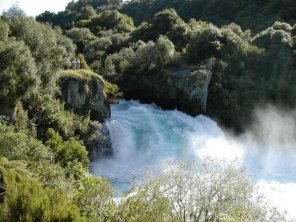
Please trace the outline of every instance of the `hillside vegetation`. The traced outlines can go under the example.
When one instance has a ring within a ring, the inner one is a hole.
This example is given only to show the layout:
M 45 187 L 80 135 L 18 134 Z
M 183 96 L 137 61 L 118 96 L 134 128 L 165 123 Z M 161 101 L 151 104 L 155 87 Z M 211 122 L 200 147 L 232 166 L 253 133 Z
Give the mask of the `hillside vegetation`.
M 269 103 L 286 107 L 294 107 L 296 103 L 296 72 L 296 57 L 295 53 L 296 43 L 296 35 L 295 16 L 292 12 L 295 8 L 296 2 L 290 0 L 280 1 L 273 0 L 259 1 L 254 0 L 216 1 L 195 0 L 191 1 L 177 0 L 173 1 L 159 0 L 144 0 L 132 1 L 123 5 L 118 2 L 93 0 L 86 3 L 80 1 L 69 3 L 66 10 L 57 14 L 46 12 L 37 16 L 37 20 L 50 23 L 63 27 L 65 34 L 74 41 L 92 69 L 100 73 L 108 80 L 118 85 L 125 94 L 125 98 L 139 99 L 145 102 L 154 102 L 165 108 L 176 108 L 187 113 L 194 115 L 205 113 L 223 125 L 241 131 L 251 118 L 250 114 L 255 107 Z M 193 80 L 188 86 L 184 86 L 185 79 L 181 78 L 185 70 L 191 76 L 203 69 L 211 70 L 212 75 L 207 96 L 207 105 L 206 109 L 199 108 L 201 103 L 205 98 L 199 100 L 200 94 L 195 94 L 197 83 Z M 59 19 L 61 15 L 66 13 L 70 14 L 71 21 Z
M 255 202 L 251 199 L 257 190 L 239 166 L 229 166 L 221 171 L 212 163 L 202 165 L 178 164 L 175 171 L 158 175 L 135 187 L 118 202 L 110 182 L 105 179 L 92 176 L 88 172 L 92 151 L 97 145 L 109 140 L 104 132 L 102 122 L 110 116 L 110 104 L 117 102 L 119 98 L 139 99 L 145 102 L 154 102 L 165 108 L 177 108 L 192 115 L 206 114 L 225 126 L 241 132 L 252 117 L 251 113 L 255 107 L 269 103 L 286 107 L 295 107 L 296 101 L 296 4 L 294 0 L 191 0 L 136 0 L 124 3 L 119 0 L 80 0 L 69 2 L 64 11 L 54 13 L 47 11 L 33 19 L 25 15 L 21 9 L 14 7 L 2 14 L 0 25 L 0 221 L 129 221 L 286 221 L 280 214 L 263 204 L 261 199 Z M 200 192 L 192 194 L 191 202 L 184 204 L 192 186 L 200 188 Z M 82 61 L 79 69 L 73 68 L 74 57 Z M 201 172 L 214 176 L 207 180 L 202 179 Z M 221 190 L 216 184 L 222 184 Z M 199 196 L 202 192 L 207 196 Z

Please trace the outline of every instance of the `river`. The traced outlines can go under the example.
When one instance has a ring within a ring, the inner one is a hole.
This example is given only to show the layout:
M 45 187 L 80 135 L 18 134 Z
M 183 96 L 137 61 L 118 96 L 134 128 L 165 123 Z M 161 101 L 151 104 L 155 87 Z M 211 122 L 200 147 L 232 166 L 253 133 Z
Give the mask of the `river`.
M 136 101 L 121 101 L 120 103 L 112 106 L 111 118 L 106 123 L 110 133 L 114 153 L 113 157 L 98 159 L 91 164 L 91 173 L 109 178 L 117 189 L 124 191 L 128 189 L 134 175 L 141 174 L 149 167 L 154 167 L 169 159 L 174 159 L 188 161 L 200 161 L 207 158 L 238 161 L 243 164 L 247 172 L 254 180 L 259 189 L 270 201 L 274 205 L 289 218 L 296 218 L 296 138 L 295 113 L 286 113 L 270 107 L 256 112 L 257 121 L 242 136 L 234 136 L 219 127 L 217 123 L 205 116 L 193 117 L 178 111 L 165 111 L 155 105 L 142 104 Z

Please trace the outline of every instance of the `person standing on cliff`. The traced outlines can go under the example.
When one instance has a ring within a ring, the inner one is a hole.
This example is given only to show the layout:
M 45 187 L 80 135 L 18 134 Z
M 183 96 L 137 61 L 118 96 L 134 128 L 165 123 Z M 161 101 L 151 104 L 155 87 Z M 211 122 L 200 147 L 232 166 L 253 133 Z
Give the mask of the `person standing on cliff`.
M 75 69 L 77 68 L 77 61 L 75 57 L 72 61 L 72 68 Z
M 80 67 L 81 63 L 79 58 L 76 59 L 77 64 L 76 62 L 77 66 L 76 64 L 76 69 L 80 69 Z

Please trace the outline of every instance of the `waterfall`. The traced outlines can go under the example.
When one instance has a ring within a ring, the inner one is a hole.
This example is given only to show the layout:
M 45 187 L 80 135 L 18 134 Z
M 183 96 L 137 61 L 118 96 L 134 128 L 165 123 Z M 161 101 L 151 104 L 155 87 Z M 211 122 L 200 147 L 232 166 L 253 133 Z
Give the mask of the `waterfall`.
M 134 176 L 141 174 L 149 167 L 154 167 L 167 160 L 201 161 L 208 157 L 216 159 L 240 161 L 245 167 L 249 175 L 253 177 L 261 192 L 275 205 L 290 218 L 296 218 L 296 206 L 294 202 L 296 198 L 296 137 L 295 116 L 274 111 L 270 108 L 268 112 L 264 111 L 256 111 L 257 121 L 250 130 L 243 135 L 238 137 L 232 135 L 224 131 L 212 120 L 205 116 L 192 117 L 176 110 L 172 111 L 165 111 L 155 105 L 142 104 L 136 101 L 124 101 L 112 106 L 111 117 L 106 123 L 110 133 L 113 151 L 113 156 L 108 158 L 99 158 L 91 163 L 91 171 L 94 175 L 103 176 L 109 178 L 116 188 L 124 191 L 128 189 Z

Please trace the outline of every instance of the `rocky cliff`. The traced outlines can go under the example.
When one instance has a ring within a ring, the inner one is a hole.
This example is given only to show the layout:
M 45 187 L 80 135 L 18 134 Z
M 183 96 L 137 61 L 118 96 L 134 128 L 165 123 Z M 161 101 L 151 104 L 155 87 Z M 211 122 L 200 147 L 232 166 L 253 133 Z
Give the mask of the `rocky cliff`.
M 105 83 L 103 79 L 97 74 L 90 71 L 84 70 L 67 70 L 60 73 L 59 81 L 59 85 L 61 89 L 61 98 L 66 104 L 67 108 L 73 109 L 76 113 L 85 114 L 90 113 L 91 120 L 97 120 L 102 122 L 104 119 L 109 118 L 111 114 L 109 105 L 104 91 L 105 87 Z
M 138 99 L 144 102 L 153 102 L 167 109 L 177 109 L 192 115 L 204 114 L 206 112 L 207 106 L 208 88 L 212 74 L 211 66 L 207 64 L 208 65 L 196 67 L 184 66 L 172 69 L 165 69 L 156 74 L 149 74 L 142 76 L 131 76 L 129 80 L 124 83 L 122 87 L 124 91 L 126 98 Z

